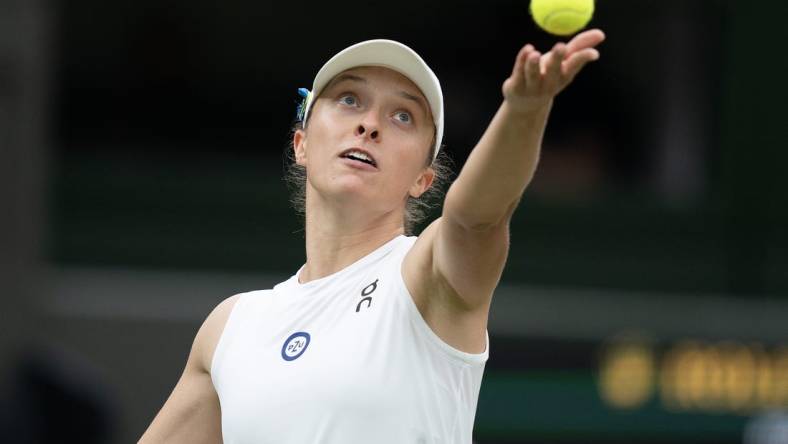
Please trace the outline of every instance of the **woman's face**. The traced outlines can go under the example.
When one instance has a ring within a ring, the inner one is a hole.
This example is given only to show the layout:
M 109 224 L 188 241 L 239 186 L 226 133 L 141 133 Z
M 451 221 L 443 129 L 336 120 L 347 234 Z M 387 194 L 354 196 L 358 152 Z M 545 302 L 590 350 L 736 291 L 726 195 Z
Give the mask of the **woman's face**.
M 435 127 L 428 103 L 418 88 L 409 79 L 395 71 L 381 67 L 361 67 L 348 70 L 335 77 L 326 87 L 313 105 L 305 131 L 298 130 L 293 138 L 296 162 L 307 169 L 307 192 L 347 202 L 362 200 L 368 208 L 383 211 L 393 211 L 404 206 L 407 196 L 417 197 L 430 187 L 434 173 L 426 166 L 434 136 Z

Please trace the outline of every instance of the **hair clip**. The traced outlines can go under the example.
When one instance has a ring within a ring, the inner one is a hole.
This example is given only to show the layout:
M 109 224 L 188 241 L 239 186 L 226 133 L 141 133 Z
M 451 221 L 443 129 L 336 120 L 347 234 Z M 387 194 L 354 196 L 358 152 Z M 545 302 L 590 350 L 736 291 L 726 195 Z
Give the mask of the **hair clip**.
M 311 98 L 311 92 L 306 88 L 299 88 L 298 93 L 302 98 L 297 106 L 296 119 L 299 121 L 303 122 L 308 105 Z

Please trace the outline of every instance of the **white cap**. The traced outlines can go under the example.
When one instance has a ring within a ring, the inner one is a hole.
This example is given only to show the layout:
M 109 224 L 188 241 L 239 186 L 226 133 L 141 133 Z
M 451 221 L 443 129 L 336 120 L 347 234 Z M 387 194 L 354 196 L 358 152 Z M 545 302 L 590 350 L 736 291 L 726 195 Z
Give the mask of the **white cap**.
M 425 62 L 415 51 L 403 44 L 392 40 L 378 39 L 357 43 L 339 52 L 323 65 L 314 79 L 312 90 L 306 100 L 303 122 L 306 124 L 315 97 L 319 96 L 323 88 L 337 75 L 349 69 L 364 66 L 382 66 L 398 72 L 410 79 L 421 91 L 427 100 L 430 107 L 436 130 L 435 139 L 435 158 L 440 148 L 443 134 L 444 123 L 442 90 L 438 78 Z

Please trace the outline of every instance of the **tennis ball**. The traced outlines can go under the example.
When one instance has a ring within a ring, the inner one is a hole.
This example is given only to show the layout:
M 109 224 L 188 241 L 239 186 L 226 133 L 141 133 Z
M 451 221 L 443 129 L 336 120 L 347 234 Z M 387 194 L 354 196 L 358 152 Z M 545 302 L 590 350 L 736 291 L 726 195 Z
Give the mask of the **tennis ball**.
M 573 34 L 585 27 L 592 17 L 594 10 L 594 0 L 531 0 L 530 5 L 530 11 L 534 20 L 541 28 L 550 33 L 562 36 Z

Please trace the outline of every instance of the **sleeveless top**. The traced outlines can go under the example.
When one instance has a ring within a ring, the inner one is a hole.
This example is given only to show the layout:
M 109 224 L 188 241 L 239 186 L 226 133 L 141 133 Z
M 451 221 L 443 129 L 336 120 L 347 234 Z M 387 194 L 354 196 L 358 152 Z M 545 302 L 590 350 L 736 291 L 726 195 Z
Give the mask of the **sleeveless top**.
M 400 235 L 354 263 L 331 275 L 302 284 L 297 281 L 300 270 L 289 279 L 269 289 L 241 294 L 229 316 L 211 361 L 211 377 L 220 401 L 224 444 L 270 443 L 385 444 L 425 443 L 470 444 L 476 408 L 484 367 L 489 351 L 489 337 L 483 354 L 471 354 L 457 350 L 440 339 L 422 317 L 405 285 L 400 271 L 403 259 L 417 238 Z

